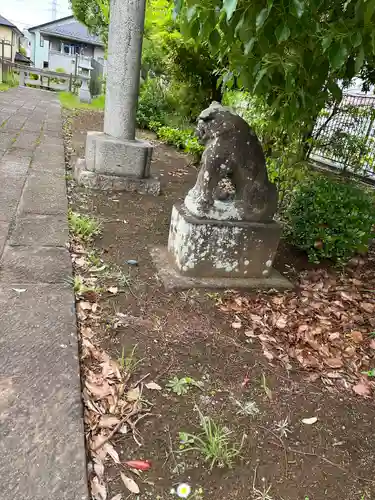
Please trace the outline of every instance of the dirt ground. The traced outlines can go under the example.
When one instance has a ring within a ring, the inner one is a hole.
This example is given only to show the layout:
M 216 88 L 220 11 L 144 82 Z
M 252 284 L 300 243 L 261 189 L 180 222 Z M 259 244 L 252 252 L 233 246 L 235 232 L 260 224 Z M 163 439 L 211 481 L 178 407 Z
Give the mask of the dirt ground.
M 122 349 L 129 354 L 136 345 L 135 356 L 139 362 L 133 375 L 138 380 L 144 376 L 160 385 L 162 391 L 148 391 L 145 397 L 152 405 L 152 416 L 140 422 L 138 429 L 142 437 L 142 447 L 137 445 L 131 435 L 117 435 L 112 439 L 121 460 L 146 459 L 152 461 L 152 468 L 137 479 L 141 492 L 138 498 L 173 499 L 170 489 L 183 482 L 190 485 L 198 498 L 209 500 L 281 499 L 286 500 L 365 500 L 375 498 L 375 467 L 373 457 L 373 426 L 375 411 L 372 398 L 363 399 L 348 391 L 330 390 L 318 380 L 311 382 L 299 366 L 287 371 L 277 362 L 268 362 L 258 345 L 245 336 L 243 329 L 233 329 L 233 317 L 218 308 L 222 295 L 208 290 L 166 293 L 157 275 L 149 253 L 149 246 L 166 245 L 172 204 L 183 198 L 195 180 L 197 171 L 187 157 L 167 146 L 157 143 L 151 169 L 162 180 L 162 193 L 159 197 L 143 196 L 137 194 L 89 192 L 69 181 L 71 205 L 75 211 L 95 216 L 102 222 L 103 232 L 95 240 L 94 245 L 104 262 L 118 265 L 129 277 L 130 286 L 122 294 L 102 294 L 99 300 L 100 320 L 95 331 L 95 340 L 115 359 L 121 358 Z M 243 446 L 232 467 L 215 467 L 211 470 L 198 451 L 179 453 L 179 432 L 199 433 L 199 417 L 197 407 L 204 416 L 208 416 L 232 431 L 230 438 L 238 447 L 243 439 Z M 72 161 L 78 156 L 84 156 L 84 143 L 87 130 L 102 130 L 102 113 L 81 112 L 72 117 Z M 282 244 L 274 267 L 294 280 L 300 271 L 312 267 L 303 255 Z M 192 387 L 186 395 L 178 395 L 166 389 L 166 385 L 173 376 L 191 377 L 203 383 L 203 388 Z M 119 479 L 117 465 L 109 465 L 105 470 L 110 499 L 119 492 L 127 499 L 129 494 Z M 119 312 L 132 319 L 125 325 L 114 328 L 112 319 Z M 255 410 L 251 416 L 240 410 L 246 403 Z M 317 417 L 317 422 L 311 425 L 305 424 L 302 419 Z M 138 265 L 128 265 L 128 260 L 136 260 Z M 283 433 L 279 423 L 286 420 Z

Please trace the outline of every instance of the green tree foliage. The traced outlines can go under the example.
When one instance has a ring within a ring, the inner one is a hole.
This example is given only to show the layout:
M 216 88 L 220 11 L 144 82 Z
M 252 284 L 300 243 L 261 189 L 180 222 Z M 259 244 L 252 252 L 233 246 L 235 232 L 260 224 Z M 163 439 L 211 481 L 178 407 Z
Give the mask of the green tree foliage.
M 280 120 L 290 129 L 300 126 L 308 138 L 318 113 L 328 101 L 340 101 L 341 91 L 338 81 L 348 81 L 367 67 L 374 68 L 375 42 L 375 0 L 175 0 L 177 12 L 180 16 L 181 31 L 189 39 L 208 42 L 211 53 L 229 68 L 222 73 L 222 81 L 229 88 L 234 86 L 248 90 L 254 95 L 262 96 L 273 111 L 273 120 Z
M 104 41 L 107 41 L 108 31 L 108 20 L 109 22 L 108 12 L 109 0 L 70 0 L 73 13 L 77 20 L 84 24 L 93 33 L 101 36 Z

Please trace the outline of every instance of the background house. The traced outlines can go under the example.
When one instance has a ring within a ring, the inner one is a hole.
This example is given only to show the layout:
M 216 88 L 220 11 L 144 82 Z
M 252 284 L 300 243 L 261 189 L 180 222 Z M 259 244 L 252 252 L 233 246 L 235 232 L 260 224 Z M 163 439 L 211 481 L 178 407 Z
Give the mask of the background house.
M 87 28 L 76 20 L 72 15 L 64 18 L 29 28 L 25 33 L 30 43 L 30 56 L 36 68 L 48 68 L 52 71 L 62 67 L 66 73 L 75 73 L 80 59 L 95 60 L 104 66 L 104 45 L 98 37 L 90 34 Z
M 2 16 L 0 14 L 0 58 L 4 57 L 4 59 L 14 62 L 16 55 L 19 51 L 20 44 L 20 40 L 23 35 L 21 31 L 12 23 Z

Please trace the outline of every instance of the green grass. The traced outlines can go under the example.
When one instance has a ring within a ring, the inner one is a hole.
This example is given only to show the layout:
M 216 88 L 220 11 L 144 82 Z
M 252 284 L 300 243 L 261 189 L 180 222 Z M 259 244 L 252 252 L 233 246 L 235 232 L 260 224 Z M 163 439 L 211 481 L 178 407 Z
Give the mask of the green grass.
M 0 92 L 3 92 L 9 90 L 10 87 L 11 86 L 6 83 L 0 83 Z
M 83 242 L 90 242 L 94 236 L 100 234 L 101 230 L 101 225 L 98 221 L 91 217 L 79 214 L 70 210 L 68 214 L 68 218 L 69 228 L 72 234 L 78 238 Z
M 230 438 L 231 431 L 217 423 L 210 417 L 203 415 L 196 406 L 200 419 L 200 426 L 203 431 L 198 434 L 194 434 L 183 432 L 179 432 L 180 444 L 180 452 L 198 451 L 204 458 L 204 460 L 210 463 L 210 471 L 216 465 L 220 467 L 226 466 L 230 468 L 233 464 L 234 460 L 240 453 L 246 436 L 244 435 L 239 446 L 234 445 Z
M 93 287 L 87 286 L 85 285 L 82 277 L 78 275 L 73 276 L 75 277 L 70 277 L 65 280 L 64 281 L 68 284 L 73 287 L 74 293 L 78 295 L 81 295 L 87 292 L 91 292 L 100 293 L 101 289 L 97 287 Z
M 120 368 L 128 375 L 130 375 L 134 373 L 137 367 L 144 359 L 145 358 L 139 359 L 136 358 L 136 350 L 139 344 L 135 344 L 131 352 L 126 356 L 125 348 L 123 346 L 121 356 L 118 361 L 119 361 Z
M 92 100 L 91 104 L 81 103 L 78 96 L 72 93 L 68 92 L 60 92 L 59 97 L 62 107 L 69 109 L 84 109 L 99 110 L 103 110 L 105 105 L 105 97 L 106 96 L 102 95 Z

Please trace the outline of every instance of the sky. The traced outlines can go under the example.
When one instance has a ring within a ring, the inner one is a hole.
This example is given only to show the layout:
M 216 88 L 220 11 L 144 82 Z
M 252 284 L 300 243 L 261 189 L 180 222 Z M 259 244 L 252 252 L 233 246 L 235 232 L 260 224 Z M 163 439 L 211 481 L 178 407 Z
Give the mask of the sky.
M 1 15 L 16 25 L 21 31 L 25 28 L 41 24 L 52 20 L 52 0 L 0 0 L 0 15 Z M 57 19 L 71 14 L 69 4 L 69 0 L 57 0 Z

